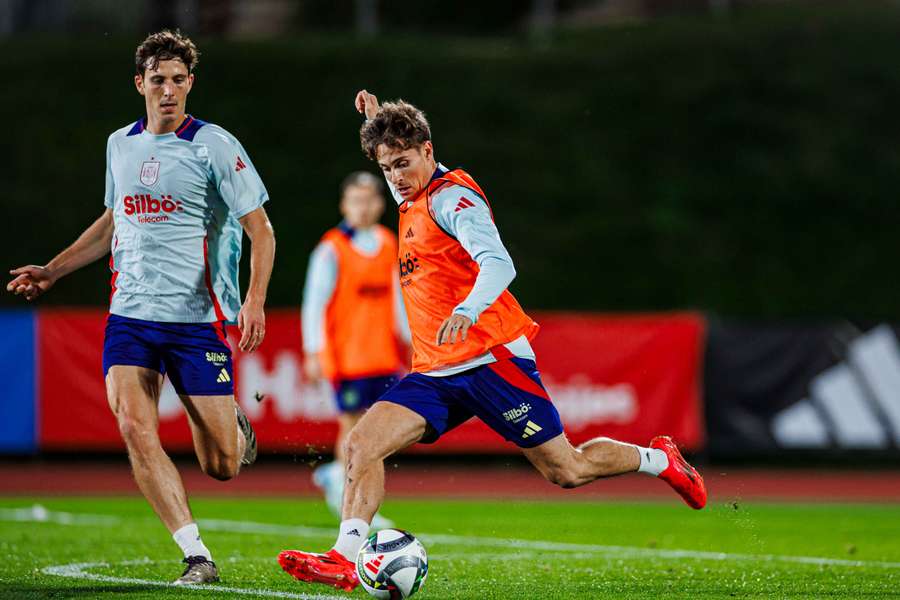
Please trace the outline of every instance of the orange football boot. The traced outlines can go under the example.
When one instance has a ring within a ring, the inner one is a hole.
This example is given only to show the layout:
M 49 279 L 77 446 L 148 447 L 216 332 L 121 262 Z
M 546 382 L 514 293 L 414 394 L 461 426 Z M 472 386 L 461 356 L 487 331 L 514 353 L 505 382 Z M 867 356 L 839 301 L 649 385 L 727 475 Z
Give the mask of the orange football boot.
M 278 561 L 283 570 L 300 581 L 326 584 L 347 592 L 353 591 L 359 584 L 355 564 L 333 549 L 323 554 L 317 553 L 310 553 L 294 550 L 284 550 L 278 556 Z
M 684 500 L 690 506 L 695 509 L 702 509 L 707 503 L 707 493 L 704 481 L 699 472 L 684 459 L 672 438 L 668 436 L 657 436 L 651 440 L 650 447 L 661 450 L 667 455 L 669 465 L 658 477 L 667 482 Z

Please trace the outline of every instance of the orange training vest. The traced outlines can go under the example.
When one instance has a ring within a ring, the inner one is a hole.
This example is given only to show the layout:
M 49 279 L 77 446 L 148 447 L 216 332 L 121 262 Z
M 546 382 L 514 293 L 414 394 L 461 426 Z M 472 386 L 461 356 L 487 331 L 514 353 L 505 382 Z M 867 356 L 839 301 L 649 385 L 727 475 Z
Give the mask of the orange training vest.
M 394 262 L 397 248 L 392 231 L 380 225 L 376 225 L 376 233 L 381 239 L 380 250 L 373 256 L 364 255 L 355 249 L 346 234 L 337 228 L 329 230 L 321 240 L 331 243 L 336 252 L 338 272 L 336 286 L 325 313 L 325 342 L 321 357 L 324 376 L 332 380 L 380 376 L 397 373 L 403 364 L 398 341 L 395 334 L 395 322 L 393 290 L 396 274 Z
M 481 187 L 463 170 L 454 170 L 434 179 L 414 200 L 401 203 L 399 225 L 399 254 L 401 287 L 412 335 L 413 359 L 412 372 L 426 372 L 469 360 L 524 335 L 530 340 L 537 334 L 538 326 L 523 310 L 511 293 L 507 289 L 479 317 L 477 323 L 469 329 L 466 341 L 437 346 L 435 340 L 440 325 L 467 296 L 473 287 L 479 271 L 478 265 L 457 240 L 439 227 L 432 214 L 431 199 L 436 192 L 448 185 L 458 185 L 471 191 L 487 201 Z

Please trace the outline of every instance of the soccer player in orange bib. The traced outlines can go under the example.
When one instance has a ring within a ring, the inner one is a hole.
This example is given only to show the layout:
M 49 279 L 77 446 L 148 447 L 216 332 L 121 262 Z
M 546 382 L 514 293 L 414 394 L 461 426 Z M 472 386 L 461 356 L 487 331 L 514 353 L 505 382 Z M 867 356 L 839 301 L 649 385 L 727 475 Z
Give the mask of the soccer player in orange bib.
M 334 547 L 324 554 L 287 550 L 278 555 L 282 568 L 300 581 L 324 583 L 348 591 L 359 585 L 354 559 L 367 536 L 370 522 L 384 498 L 384 458 L 415 443 L 428 443 L 475 415 L 518 448 L 546 479 L 564 488 L 574 488 L 601 478 L 639 471 L 664 480 L 695 510 L 705 506 L 707 495 L 701 475 L 684 460 L 671 437 L 657 436 L 646 448 L 599 437 L 574 448 L 566 438 L 557 412 L 541 382 L 530 343 L 539 328 L 507 289 L 515 274 L 512 262 L 502 243 L 486 195 L 471 176 L 461 170 L 449 170 L 435 160 L 429 125 L 422 111 L 402 100 L 379 106 L 376 97 L 362 90 L 356 97 L 356 108 L 368 117 L 360 132 L 363 151 L 380 165 L 400 207 L 399 248 L 401 287 L 410 325 L 414 355 L 412 372 L 382 396 L 351 431 L 346 441 L 347 471 L 341 523 Z
M 304 371 L 308 380 L 314 382 L 326 379 L 333 385 L 338 412 L 339 433 L 335 444 L 335 461 L 316 468 L 313 480 L 324 492 L 328 507 L 340 518 L 344 483 L 343 443 L 347 434 L 372 404 L 398 381 L 398 373 L 406 370 L 404 346 L 409 345 L 409 330 L 397 279 L 397 243 L 395 234 L 378 222 L 385 208 L 384 181 L 368 172 L 355 172 L 347 176 L 341 186 L 340 211 L 344 219 L 339 225 L 327 231 L 311 255 L 304 288 L 302 311 Z M 390 521 L 376 514 L 371 525 L 377 528 L 391 527 Z

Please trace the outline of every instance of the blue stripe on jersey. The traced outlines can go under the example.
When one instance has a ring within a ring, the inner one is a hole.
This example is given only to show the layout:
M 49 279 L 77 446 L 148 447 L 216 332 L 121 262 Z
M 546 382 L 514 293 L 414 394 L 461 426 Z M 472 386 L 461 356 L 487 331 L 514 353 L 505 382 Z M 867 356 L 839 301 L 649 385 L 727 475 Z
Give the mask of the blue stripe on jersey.
M 180 127 L 176 134 L 178 137 L 187 141 L 193 141 L 196 134 L 207 122 L 201 120 L 193 117 L 191 115 L 187 115 L 187 122 Z
M 186 115 L 186 119 L 176 132 L 177 137 L 189 141 L 193 141 L 196 134 L 207 122 L 197 118 L 195 118 L 190 115 Z M 146 127 L 147 118 L 143 117 L 135 123 L 125 136 L 132 136 L 142 133 Z
M 126 135 L 131 136 L 139 134 L 144 130 L 145 125 L 146 117 L 145 117 L 135 122 L 133 126 Z

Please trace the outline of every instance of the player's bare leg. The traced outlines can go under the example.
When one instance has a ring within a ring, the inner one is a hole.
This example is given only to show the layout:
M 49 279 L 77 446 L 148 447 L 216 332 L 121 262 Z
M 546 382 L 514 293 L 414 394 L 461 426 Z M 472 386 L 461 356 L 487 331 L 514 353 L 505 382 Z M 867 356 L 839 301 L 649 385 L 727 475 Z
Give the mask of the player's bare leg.
M 352 412 L 343 412 L 338 415 L 338 433 L 334 448 L 335 453 L 334 461 L 318 466 L 313 474 L 313 483 L 323 490 L 327 506 L 332 513 L 340 519 L 342 514 L 343 498 L 346 470 L 345 444 L 348 434 L 364 415 L 366 411 L 354 411 Z M 393 522 L 376 512 L 371 521 L 371 526 L 376 529 L 381 529 L 393 527 Z
M 406 407 L 389 402 L 376 402 L 350 433 L 345 444 L 346 462 L 346 483 L 342 515 L 343 519 L 362 519 L 368 523 L 379 507 L 384 497 L 384 459 L 393 454 L 419 441 L 426 432 L 426 421 L 422 416 Z
M 218 480 L 227 481 L 238 474 L 247 442 L 239 427 L 233 396 L 180 396 L 189 418 L 196 455 L 204 473 Z
M 361 419 L 365 413 L 362 411 L 355 412 L 345 412 L 338 415 L 338 425 L 339 427 L 337 439 L 335 443 L 335 461 L 339 462 L 343 465 L 346 465 L 345 457 L 345 445 L 348 435 Z
M 116 417 L 120 431 L 127 448 L 129 458 L 137 485 L 165 526 L 173 533 L 193 521 L 181 477 L 162 447 L 158 434 L 158 404 L 163 378 L 159 372 L 144 367 L 115 365 L 110 368 L 106 378 L 107 395 L 112 410 Z
M 602 477 L 608 477 L 636 471 L 641 463 L 637 450 L 633 445 L 625 444 L 606 438 L 596 438 L 575 449 L 563 433 L 556 437 L 534 448 L 526 448 L 522 450 L 526 457 L 548 481 L 565 488 L 574 488 L 591 482 Z
M 191 513 L 181 477 L 171 460 L 163 449 L 158 436 L 158 403 L 163 377 L 157 371 L 141 367 L 116 365 L 110 368 L 106 380 L 108 400 L 118 422 L 121 433 L 126 444 L 135 479 L 139 488 L 184 553 L 185 571 L 175 584 L 197 584 L 219 581 L 218 572 L 208 549 L 203 543 Z M 218 412 L 212 418 L 204 414 L 203 422 L 217 421 Z M 230 431 L 236 435 L 236 424 L 233 420 Z M 235 438 L 233 445 L 237 446 L 239 441 Z
M 362 417 L 364 413 L 363 411 L 354 411 L 352 412 L 342 412 L 338 414 L 338 432 L 334 447 L 334 461 L 318 466 L 313 474 L 313 483 L 323 490 L 328 508 L 340 519 L 342 508 L 342 501 L 345 477 L 345 458 L 344 447 L 346 439 L 349 433 Z
M 672 440 L 664 435 L 653 439 L 649 448 L 643 448 L 606 438 L 596 438 L 574 448 L 563 433 L 554 438 L 534 448 L 526 448 L 522 451 L 528 459 L 547 480 L 564 488 L 575 488 L 604 477 L 610 477 L 631 472 L 642 471 L 659 477 L 671 485 L 692 508 L 702 508 L 706 502 L 706 489 L 702 478 L 698 472 L 685 461 Z
M 426 432 L 426 421 L 422 416 L 405 407 L 389 402 L 376 402 L 348 435 L 344 448 L 347 462 L 342 521 L 335 545 L 328 553 L 320 554 L 289 550 L 279 553 L 279 562 L 284 570 L 301 581 L 324 583 L 348 591 L 359 585 L 353 560 L 366 538 L 371 520 L 384 498 L 384 458 L 419 441 Z

